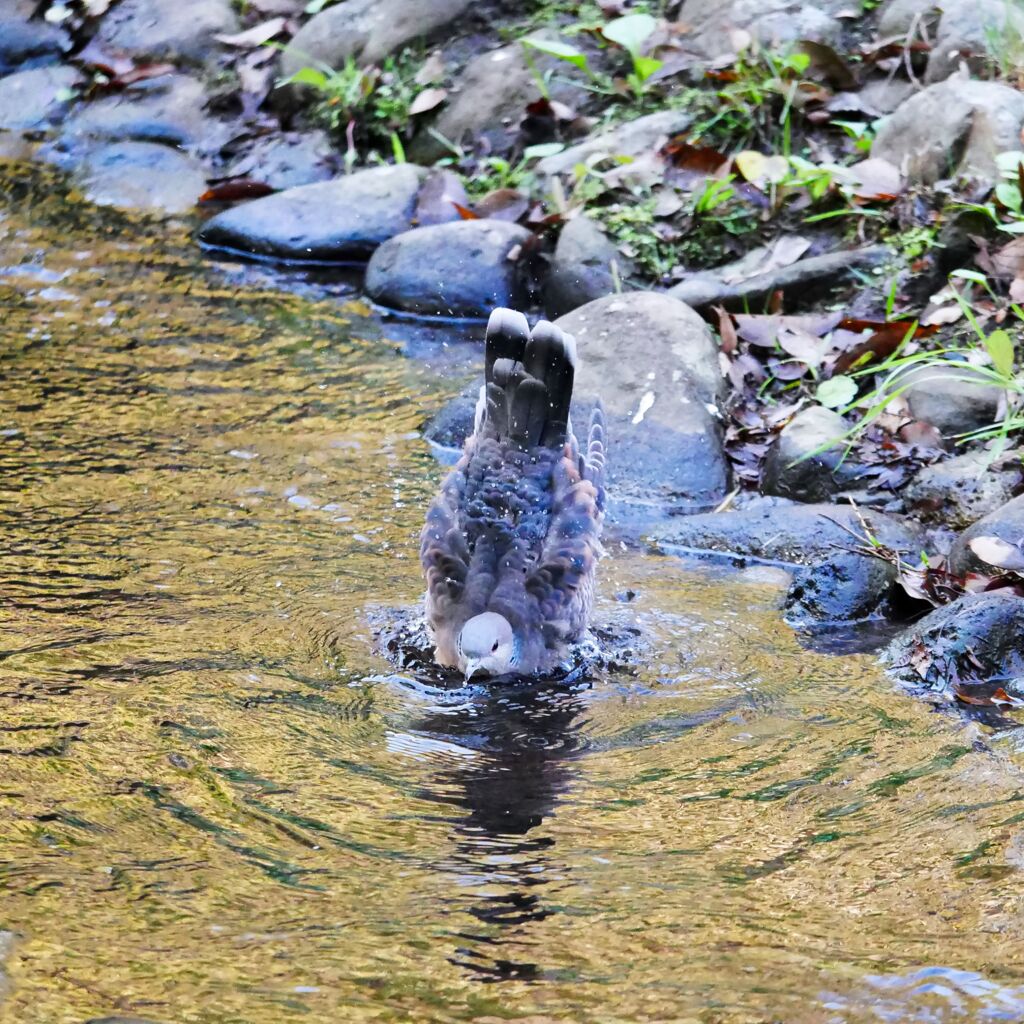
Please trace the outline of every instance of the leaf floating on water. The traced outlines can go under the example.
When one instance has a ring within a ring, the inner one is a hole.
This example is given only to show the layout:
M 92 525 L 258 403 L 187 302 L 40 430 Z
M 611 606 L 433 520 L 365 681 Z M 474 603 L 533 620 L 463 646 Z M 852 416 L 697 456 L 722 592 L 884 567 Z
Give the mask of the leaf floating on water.
M 988 564 L 998 568 L 1013 571 L 1024 570 L 1024 552 L 1017 546 L 994 536 L 983 536 L 974 538 L 969 543 L 969 547 L 976 556 Z

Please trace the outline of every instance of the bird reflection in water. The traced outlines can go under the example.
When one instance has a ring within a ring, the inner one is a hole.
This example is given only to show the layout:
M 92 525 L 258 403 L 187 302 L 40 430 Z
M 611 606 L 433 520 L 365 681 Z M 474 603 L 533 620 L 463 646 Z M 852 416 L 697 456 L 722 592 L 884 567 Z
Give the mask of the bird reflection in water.
M 554 838 L 537 832 L 551 818 L 573 786 L 573 762 L 584 753 L 582 685 L 524 683 L 520 685 L 489 684 L 458 710 L 437 708 L 417 723 L 416 731 L 476 752 L 477 757 L 456 759 L 437 776 L 437 792 L 466 812 L 454 827 L 454 852 L 437 866 L 459 879 L 452 911 L 470 914 L 478 924 L 453 932 L 461 942 L 450 960 L 483 980 L 531 979 L 543 974 L 537 956 L 508 955 L 531 947 L 529 925 L 555 913 L 556 894 L 568 884 L 567 868 L 557 862 Z

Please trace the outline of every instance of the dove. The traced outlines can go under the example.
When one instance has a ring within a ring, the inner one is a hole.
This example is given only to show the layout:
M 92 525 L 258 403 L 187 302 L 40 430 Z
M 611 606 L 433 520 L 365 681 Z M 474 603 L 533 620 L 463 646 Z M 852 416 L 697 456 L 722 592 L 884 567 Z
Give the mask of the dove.
M 467 681 L 476 676 L 541 675 L 553 672 L 569 658 L 570 646 L 585 635 L 592 609 L 604 508 L 605 427 L 602 405 L 596 403 L 582 450 L 573 433 L 569 415 L 576 364 L 575 339 L 545 320 L 531 330 L 523 313 L 499 307 L 490 315 L 485 339 L 485 380 L 476 409 L 474 428 L 459 459 L 430 506 L 421 535 L 420 557 L 426 580 L 425 612 L 434 642 L 434 659 L 441 666 L 460 670 Z

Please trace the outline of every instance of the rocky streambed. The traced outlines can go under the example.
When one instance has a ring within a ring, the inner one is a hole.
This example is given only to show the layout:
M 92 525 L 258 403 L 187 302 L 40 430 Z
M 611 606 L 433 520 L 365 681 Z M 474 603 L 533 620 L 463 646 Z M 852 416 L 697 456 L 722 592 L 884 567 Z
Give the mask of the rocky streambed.
M 86 201 L 150 216 L 155 231 L 186 216 L 198 246 L 216 258 L 307 268 L 353 267 L 365 296 L 386 314 L 474 322 L 501 304 L 556 318 L 580 343 L 577 417 L 601 394 L 610 414 L 611 527 L 617 536 L 667 552 L 706 553 L 789 568 L 788 620 L 811 633 L 850 623 L 887 622 L 905 630 L 885 656 L 904 683 L 982 703 L 997 689 L 1014 702 L 1021 648 L 1013 629 L 1024 568 L 1017 363 L 1024 254 L 1015 237 L 1023 204 L 1021 16 L 1016 5 L 890 0 L 884 4 L 604 3 L 337 2 L 189 0 L 171 5 L 101 0 L 77 5 L 0 0 L 0 151 L 9 159 L 56 165 Z M 476 382 L 424 428 L 439 450 L 458 448 L 469 426 Z M 937 634 L 984 656 L 940 656 Z

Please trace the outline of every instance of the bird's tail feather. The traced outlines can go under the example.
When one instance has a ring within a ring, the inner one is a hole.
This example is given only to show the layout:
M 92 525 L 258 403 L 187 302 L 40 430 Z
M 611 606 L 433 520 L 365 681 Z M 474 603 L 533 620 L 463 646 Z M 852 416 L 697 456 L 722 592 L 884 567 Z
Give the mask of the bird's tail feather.
M 485 376 L 486 411 L 482 427 L 487 434 L 525 448 L 541 445 L 552 447 L 562 446 L 566 439 L 575 368 L 576 352 L 574 339 L 547 321 L 540 321 L 531 332 L 524 316 L 516 311 L 500 308 L 492 313 L 486 333 Z

